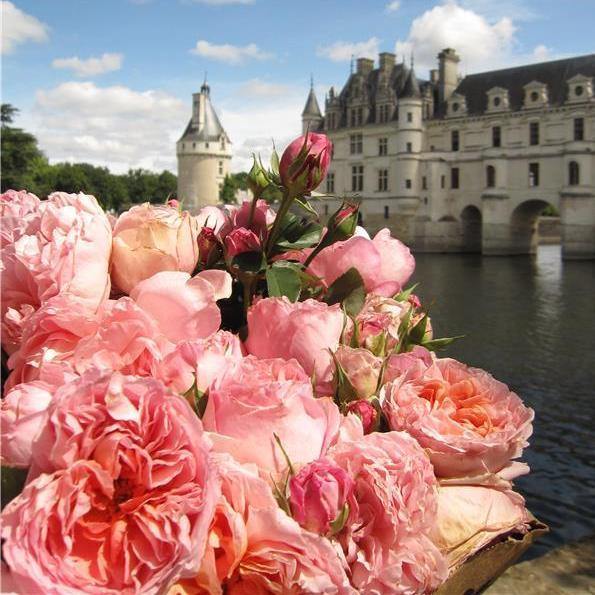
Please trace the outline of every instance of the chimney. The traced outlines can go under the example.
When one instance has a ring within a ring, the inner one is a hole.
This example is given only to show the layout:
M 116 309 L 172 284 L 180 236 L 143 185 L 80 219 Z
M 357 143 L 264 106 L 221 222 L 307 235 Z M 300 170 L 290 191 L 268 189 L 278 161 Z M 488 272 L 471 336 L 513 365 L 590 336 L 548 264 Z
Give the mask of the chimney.
M 430 72 L 430 80 L 432 83 L 437 84 L 439 81 L 439 70 L 437 69 L 431 69 Z
M 447 100 L 457 87 L 458 83 L 458 74 L 457 65 L 460 59 L 453 48 L 447 48 L 438 53 L 439 69 L 439 99 L 441 103 Z
M 357 64 L 356 71 L 358 74 L 367 75 L 373 70 L 374 66 L 374 60 L 367 58 L 357 58 Z
M 396 60 L 396 55 L 392 53 L 388 52 L 383 52 L 379 54 L 379 66 L 382 71 L 391 70 L 395 66 Z

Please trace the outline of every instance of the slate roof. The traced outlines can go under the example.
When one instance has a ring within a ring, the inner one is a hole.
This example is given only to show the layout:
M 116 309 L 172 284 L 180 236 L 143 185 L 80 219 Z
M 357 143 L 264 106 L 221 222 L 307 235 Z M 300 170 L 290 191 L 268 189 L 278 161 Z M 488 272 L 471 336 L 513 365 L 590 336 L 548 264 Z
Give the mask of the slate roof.
M 203 126 L 199 128 L 193 125 L 193 121 L 191 119 L 180 140 L 201 141 L 218 141 L 223 135 L 229 142 L 229 139 L 214 109 L 210 100 L 210 88 L 206 83 L 201 86 L 201 92 L 205 97 L 205 118 Z
M 595 54 L 533 64 L 517 67 L 480 73 L 466 76 L 457 87 L 455 92 L 465 96 L 468 114 L 481 114 L 487 109 L 487 91 L 495 87 L 501 87 L 508 90 L 510 110 L 517 110 L 522 108 L 524 99 L 524 86 L 531 82 L 536 81 L 547 85 L 548 101 L 550 105 L 559 105 L 565 102 L 567 98 L 568 88 L 567 81 L 574 76 L 580 74 L 590 78 L 595 77 Z
M 320 108 L 313 88 L 311 88 L 303 111 L 302 116 L 308 115 L 313 116 L 321 117 L 322 116 Z
M 408 75 L 402 90 L 399 96 L 401 98 L 421 98 L 421 94 L 419 84 L 413 68 L 411 68 Z

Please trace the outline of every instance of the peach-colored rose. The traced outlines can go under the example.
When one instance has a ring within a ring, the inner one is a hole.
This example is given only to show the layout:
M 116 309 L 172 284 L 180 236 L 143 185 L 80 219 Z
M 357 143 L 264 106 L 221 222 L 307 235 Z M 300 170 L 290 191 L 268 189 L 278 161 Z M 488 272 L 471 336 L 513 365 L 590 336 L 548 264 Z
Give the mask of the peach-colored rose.
M 294 357 L 309 375 L 313 375 L 316 385 L 317 394 L 331 394 L 334 367 L 329 350 L 335 351 L 338 347 L 345 320 L 339 305 L 329 306 L 321 302 L 311 299 L 292 304 L 286 297 L 261 299 L 248 310 L 248 337 L 245 343 L 248 352 L 260 358 L 271 358 L 280 357 L 287 360 Z
M 415 267 L 415 261 L 408 247 L 395 238 L 391 237 L 388 229 L 383 229 L 378 232 L 373 240 L 358 236 L 354 236 L 344 241 L 336 242 L 321 251 L 313 260 L 307 269 L 321 279 L 322 283 L 328 288 L 335 280 L 351 268 L 356 268 L 362 277 L 367 292 L 372 292 L 382 296 L 391 296 L 398 293 L 411 276 Z
M 8 190 L 4 193 L 0 194 L 0 248 L 11 244 L 25 234 L 31 235 L 38 230 L 39 213 L 41 203 L 38 197 L 33 194 L 23 191 Z
M 42 307 L 26 319 L 23 328 L 22 339 L 19 349 L 10 356 L 7 367 L 12 371 L 6 382 L 5 391 L 23 382 L 29 382 L 38 379 L 44 366 L 52 362 L 65 362 L 70 360 L 78 344 L 83 337 L 93 336 L 98 327 L 99 315 L 90 310 L 77 298 L 68 294 L 62 294 L 54 297 L 45 302 Z
M 200 572 L 196 578 L 180 581 L 169 590 L 168 595 L 222 594 L 239 595 L 305 593 L 314 594 L 331 593 L 356 595 L 349 585 L 344 561 L 326 539 L 304 530 L 279 508 L 267 483 L 249 466 L 242 466 L 227 455 L 215 455 L 222 481 L 221 495 L 212 524 L 207 547 Z
M 2 513 L 3 555 L 22 591 L 60 595 L 84 591 L 93 594 L 139 593 L 156 594 L 181 577 L 195 575 L 199 568 L 219 491 L 218 479 L 209 457 L 209 447 L 199 420 L 185 400 L 168 392 L 159 381 L 93 371 L 58 390 L 48 411 L 48 423 L 35 442 L 34 450 L 37 467 L 30 475 L 42 471 Z
M 512 531 L 519 533 L 526 532 L 530 519 L 529 514 L 524 505 L 524 498 L 511 490 L 509 482 L 501 482 L 493 485 L 440 485 L 438 489 L 438 510 L 436 523 L 433 532 L 433 540 L 447 558 L 450 570 L 457 568 L 475 553 L 502 535 Z
M 436 359 L 428 366 L 415 366 L 382 389 L 384 411 L 392 429 L 405 430 L 416 439 L 428 452 L 438 477 L 455 477 L 479 475 L 488 472 L 496 473 L 509 464 L 510 460 L 520 456 L 532 431 L 533 411 L 525 407 L 519 397 L 485 371 L 467 366 L 452 359 Z
M 27 468 L 32 464 L 32 445 L 34 440 L 45 422 L 45 412 L 51 402 L 54 392 L 62 385 L 75 379 L 77 375 L 66 364 L 50 363 L 41 368 L 39 379 L 28 383 L 22 383 L 7 391 L 0 405 L 1 439 L 1 453 L 0 458 L 2 465 Z
M 197 243 L 198 225 L 194 218 L 187 212 L 181 212 L 177 209 L 166 205 L 152 205 L 145 203 L 133 207 L 119 217 L 114 229 L 111 275 L 114 283 L 121 291 L 128 294 L 141 281 L 148 278 L 161 271 L 178 271 L 192 273 L 198 261 L 198 247 Z
M 341 344 L 335 353 L 335 357 L 354 388 L 358 399 L 367 399 L 375 394 L 382 365 L 382 359 L 373 355 L 369 350 L 362 348 L 352 348 Z
M 226 331 L 219 331 L 205 339 L 198 339 L 190 341 L 183 341 L 177 344 L 174 350 L 165 357 L 155 374 L 160 379 L 169 387 L 181 394 L 186 393 L 195 383 L 197 389 L 203 393 L 207 391 L 212 383 L 225 372 L 227 368 L 243 358 L 242 346 L 238 336 Z
M 138 283 L 130 293 L 136 304 L 154 319 L 164 337 L 173 342 L 205 338 L 217 331 L 221 323 L 221 313 L 215 301 L 231 296 L 232 278 L 226 271 L 216 270 L 206 270 L 191 278 L 187 272 L 167 271 L 160 272 Z
M 383 384 L 388 383 L 406 373 L 411 372 L 411 374 L 421 374 L 426 368 L 432 364 L 433 360 L 431 352 L 425 348 L 420 346 L 416 346 L 409 352 L 394 354 L 389 356 L 386 361 L 385 369 L 383 375 Z
M 280 359 L 260 360 L 252 356 L 248 356 L 226 370 L 224 374 L 211 385 L 203 422 L 205 429 L 211 432 L 215 451 L 231 453 L 239 462 L 256 464 L 267 479 L 271 474 L 280 475 L 287 469 L 287 463 L 280 447 L 274 438 L 276 433 L 292 463 L 296 465 L 309 462 L 322 456 L 337 437 L 341 416 L 336 405 L 328 398 L 314 398 L 309 378 L 295 360 L 284 361 Z
M 2 322 L 10 308 L 17 312 L 17 317 L 24 321 L 27 306 L 37 309 L 47 300 L 59 294 L 67 293 L 80 299 L 91 309 L 97 309 L 109 295 L 110 285 L 108 270 L 111 247 L 111 229 L 106 216 L 94 197 L 82 194 L 52 193 L 47 201 L 42 202 L 20 237 L 2 248 Z M 8 338 L 14 341 L 14 327 Z M 4 322 L 4 332 L 8 328 Z
M 361 593 L 403 594 L 432 592 L 446 578 L 447 570 L 445 560 L 429 537 L 436 516 L 437 500 L 437 486 L 432 467 L 422 448 L 410 436 L 400 432 L 379 433 L 375 432 L 355 441 L 340 442 L 328 453 L 328 457 L 345 470 L 355 483 L 353 505 L 346 526 L 337 536 L 350 566 L 352 585 Z

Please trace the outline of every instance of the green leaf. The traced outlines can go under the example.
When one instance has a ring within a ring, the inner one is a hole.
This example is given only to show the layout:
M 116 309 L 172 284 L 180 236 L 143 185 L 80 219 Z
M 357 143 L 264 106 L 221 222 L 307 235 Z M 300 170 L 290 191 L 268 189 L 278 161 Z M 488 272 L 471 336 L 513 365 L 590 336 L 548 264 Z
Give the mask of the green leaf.
M 414 285 L 407 289 L 403 290 L 399 293 L 394 296 L 395 301 L 407 301 L 414 290 L 418 287 L 419 283 L 414 284 Z
M 244 271 L 255 273 L 260 272 L 266 265 L 266 261 L 262 252 L 244 252 L 235 256 L 232 261 L 232 266 L 236 266 Z
M 311 247 L 318 243 L 323 229 L 319 226 L 312 226 L 309 230 L 305 231 L 302 236 L 295 241 L 283 240 L 276 244 L 276 248 L 280 248 L 284 251 L 293 250 L 299 250 Z
M 296 198 L 295 203 L 299 206 L 305 211 L 309 214 L 317 218 L 318 214 L 316 210 L 312 207 L 309 201 L 304 197 L 303 199 Z
M 265 276 L 267 283 L 269 297 L 277 297 L 286 296 L 291 302 L 295 302 L 299 297 L 301 290 L 300 265 L 284 261 L 280 261 L 267 268 Z
M 356 268 L 351 268 L 334 281 L 329 288 L 326 297 L 325 302 L 330 305 L 338 303 L 342 303 L 347 314 L 352 317 L 356 317 L 363 306 L 365 299 L 365 291 L 363 279 Z
M 422 343 L 423 347 L 427 348 L 428 350 L 433 351 L 440 350 L 451 344 L 455 341 L 464 338 L 464 335 L 459 335 L 461 336 L 448 337 L 430 340 Z
M 335 535 L 341 531 L 344 527 L 348 519 L 350 511 L 349 504 L 345 503 L 340 513 L 330 525 L 329 537 Z

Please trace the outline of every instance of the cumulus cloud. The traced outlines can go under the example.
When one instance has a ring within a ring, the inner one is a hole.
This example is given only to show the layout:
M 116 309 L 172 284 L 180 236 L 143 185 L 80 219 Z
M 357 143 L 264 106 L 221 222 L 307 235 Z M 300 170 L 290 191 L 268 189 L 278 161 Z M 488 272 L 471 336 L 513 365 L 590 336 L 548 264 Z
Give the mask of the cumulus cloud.
M 98 57 L 91 57 L 87 59 L 81 59 L 77 57 L 53 59 L 52 64 L 53 67 L 59 69 L 67 69 L 72 71 L 76 76 L 83 77 L 90 77 L 118 70 L 122 67 L 123 55 L 118 53 L 105 53 Z
M 240 64 L 250 59 L 261 60 L 265 60 L 271 58 L 272 54 L 262 51 L 256 44 L 252 43 L 245 46 L 236 46 L 229 44 L 222 44 L 218 45 L 204 40 L 199 40 L 191 51 L 191 53 L 207 58 L 232 64 Z
M 407 39 L 397 41 L 395 45 L 396 54 L 414 55 L 417 64 L 423 69 L 436 67 L 436 56 L 443 49 L 448 47 L 455 48 L 462 60 L 464 69 L 473 72 L 506 65 L 514 45 L 515 26 L 509 17 L 504 17 L 491 24 L 485 17 L 452 1 L 434 7 L 413 20 Z
M 367 40 L 360 42 L 349 42 L 339 41 L 327 46 L 321 46 L 317 48 L 317 54 L 318 56 L 327 58 L 335 62 L 349 61 L 353 57 L 357 58 L 362 57 L 375 58 L 379 51 L 380 38 L 372 37 Z
M 7 54 L 13 52 L 16 46 L 30 41 L 40 43 L 48 40 L 48 26 L 33 16 L 22 11 L 9 1 L 2 0 L 0 3 L 0 8 L 2 16 L 2 35 L 1 54 Z
M 33 131 L 39 139 L 40 145 L 52 161 L 84 161 L 99 165 L 106 165 L 114 172 L 124 172 L 130 167 L 142 167 L 155 170 L 170 169 L 175 172 L 175 143 L 181 134 L 190 116 L 190 99 L 187 105 L 176 97 L 161 91 L 150 90 L 139 92 L 124 86 L 113 86 L 101 87 L 92 82 L 81 82 L 71 81 L 48 90 L 38 90 L 32 114 Z
M 392 13 L 398 11 L 401 5 L 401 4 L 400 0 L 394 0 L 392 1 L 387 3 L 385 7 L 386 12 Z
M 266 97 L 273 97 L 286 96 L 292 91 L 292 87 L 290 85 L 267 82 L 257 78 L 244 82 L 239 88 L 239 92 L 244 96 L 259 98 Z

